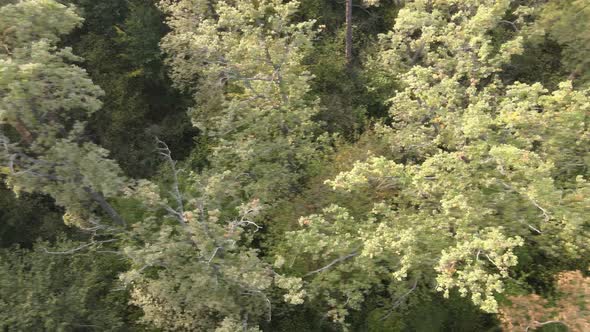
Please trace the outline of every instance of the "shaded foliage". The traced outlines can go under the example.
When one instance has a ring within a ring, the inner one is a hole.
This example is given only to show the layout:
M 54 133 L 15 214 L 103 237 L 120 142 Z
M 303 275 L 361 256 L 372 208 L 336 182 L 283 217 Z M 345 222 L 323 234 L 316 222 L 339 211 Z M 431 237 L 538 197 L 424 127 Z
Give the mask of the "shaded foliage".
M 345 58 L 345 1 L 319 0 L 284 1 L 280 0 L 0 0 L 0 175 L 4 183 L 0 189 L 0 330 L 110 331 L 150 330 L 207 331 L 475 331 L 520 330 L 588 330 L 587 278 L 580 271 L 588 270 L 589 154 L 588 26 L 590 9 L 585 0 L 473 0 L 352 0 L 352 63 Z

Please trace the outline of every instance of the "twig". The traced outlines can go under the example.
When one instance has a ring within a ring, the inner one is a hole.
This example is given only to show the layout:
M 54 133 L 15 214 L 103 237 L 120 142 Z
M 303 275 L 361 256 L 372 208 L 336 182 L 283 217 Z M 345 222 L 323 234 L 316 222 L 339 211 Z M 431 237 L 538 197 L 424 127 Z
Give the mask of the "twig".
M 171 155 L 171 151 L 165 142 L 156 137 L 157 149 L 158 153 L 163 157 L 170 166 L 172 171 L 173 181 L 172 187 L 173 191 L 171 193 L 176 200 L 177 204 L 177 207 L 174 214 L 177 217 L 181 224 L 186 225 L 186 220 L 184 214 L 184 207 L 183 198 L 179 188 L 178 173 L 181 171 L 176 169 L 176 162 Z
M 553 321 L 540 322 L 536 321 L 533 322 L 533 326 L 529 325 L 527 327 L 524 332 L 528 332 L 531 327 L 536 328 L 543 326 L 548 324 L 557 323 L 565 325 L 563 322 L 555 320 L 551 320 Z
M 334 260 L 325 266 L 316 270 L 309 272 L 308 273 L 303 276 L 307 277 L 314 274 L 319 273 L 325 270 L 338 263 L 354 257 L 359 255 L 360 254 L 356 251 L 353 252 L 345 256 L 340 257 Z
M 515 31 L 519 31 L 515 23 L 507 20 L 501 20 L 498 22 L 503 23 L 510 25 L 514 30 Z
M 211 256 L 208 260 L 208 265 L 211 262 L 216 255 L 219 250 L 220 249 L 224 249 L 221 247 L 216 247 L 213 252 Z
M 500 270 L 503 270 L 494 262 L 495 261 L 491 259 L 488 254 L 485 254 L 486 258 L 497 268 Z
M 527 195 L 520 192 L 508 184 L 502 181 L 499 181 L 503 186 L 511 191 L 521 195 L 522 196 L 526 197 L 533 205 L 541 211 L 544 217 L 545 222 L 546 222 L 550 221 L 551 217 L 547 210 L 540 206 L 534 199 Z M 540 234 L 542 234 L 542 232 L 537 228 L 536 228 L 529 224 L 527 224 L 528 227 L 533 230 Z
M 78 251 L 96 244 L 101 244 L 114 242 L 119 240 L 115 239 L 109 239 L 111 240 L 97 241 L 93 241 L 89 243 L 84 244 L 66 251 L 48 251 L 47 248 L 43 248 L 44 252 L 48 254 L 63 255 L 72 254 Z
M 391 308 L 389 309 L 388 313 L 381 317 L 380 320 L 382 321 L 388 318 L 393 312 L 396 308 L 400 306 L 403 300 L 416 289 L 418 280 L 417 277 L 412 288 L 405 293 L 401 296 L 393 303 Z

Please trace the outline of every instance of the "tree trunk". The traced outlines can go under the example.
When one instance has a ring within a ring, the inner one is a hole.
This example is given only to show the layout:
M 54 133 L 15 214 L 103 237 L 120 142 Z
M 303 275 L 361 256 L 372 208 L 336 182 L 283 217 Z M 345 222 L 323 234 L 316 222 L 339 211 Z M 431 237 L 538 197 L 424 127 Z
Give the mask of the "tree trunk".
M 33 136 L 29 130 L 27 129 L 25 125 L 21 120 L 17 119 L 13 126 L 17 131 L 21 137 L 22 141 L 23 141 L 27 144 L 31 144 L 33 140 Z
M 104 196 L 100 193 L 95 191 L 89 187 L 83 187 L 84 191 L 89 194 L 89 195 L 108 215 L 111 219 L 119 225 L 123 227 L 127 225 L 125 221 L 118 213 L 106 200 Z
M 346 0 L 346 26 L 345 49 L 345 53 L 346 61 L 347 65 L 351 66 L 353 56 L 352 55 L 352 0 Z

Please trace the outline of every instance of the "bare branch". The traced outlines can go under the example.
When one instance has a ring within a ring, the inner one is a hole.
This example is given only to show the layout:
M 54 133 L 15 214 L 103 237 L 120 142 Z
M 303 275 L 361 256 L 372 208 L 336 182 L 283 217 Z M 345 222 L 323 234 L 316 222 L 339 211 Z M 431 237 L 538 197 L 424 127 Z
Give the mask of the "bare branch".
M 519 30 L 515 23 L 507 20 L 501 20 L 498 22 L 510 25 L 514 30 L 515 31 L 519 31 Z
M 93 190 L 92 188 L 88 187 L 84 187 L 83 190 L 88 193 L 91 198 L 100 205 L 103 210 L 108 214 L 111 219 L 122 227 L 126 227 L 127 225 L 126 221 L 122 218 L 114 208 L 110 205 L 102 194 Z
M 43 248 L 44 252 L 48 254 L 61 255 L 65 255 L 72 254 L 83 249 L 90 247 L 94 245 L 101 245 L 105 243 L 109 243 L 119 241 L 116 239 L 108 239 L 110 240 L 97 241 L 93 241 L 65 251 L 48 251 L 47 248 Z
M 171 168 L 173 177 L 172 190 L 171 194 L 175 198 L 177 205 L 177 209 L 172 209 L 167 206 L 167 211 L 173 214 L 179 221 L 185 227 L 187 222 L 184 214 L 184 206 L 183 197 L 180 191 L 179 186 L 178 173 L 181 171 L 176 169 L 176 162 L 171 155 L 171 151 L 165 142 L 156 137 L 157 149 L 158 153 L 164 158 Z
M 224 248 L 220 247 L 216 247 L 213 252 L 210 258 L 209 258 L 207 263 L 210 264 L 213 259 L 216 255 L 219 250 Z
M 257 228 L 256 229 L 255 232 L 259 231 L 262 227 L 261 227 L 257 224 L 249 220 L 247 220 L 243 219 L 239 221 L 235 221 L 231 223 L 231 228 L 232 232 L 236 227 L 241 226 L 252 225 Z
M 552 321 L 541 322 L 535 321 L 524 330 L 527 332 L 528 332 L 530 328 L 536 328 L 534 329 L 550 324 L 557 323 L 565 325 L 563 322 L 555 320 L 550 320 Z
M 485 254 L 485 255 L 488 260 L 489 261 L 497 268 L 500 270 L 502 270 L 495 262 L 493 259 L 490 258 L 488 254 Z
M 499 181 L 505 188 L 510 190 L 511 191 L 527 198 L 535 207 L 541 211 L 543 216 L 544 216 L 544 221 L 547 222 L 551 220 L 551 218 L 552 218 L 547 210 L 539 205 L 535 200 L 526 194 L 524 194 L 520 192 L 508 184 L 502 181 Z M 528 227 L 536 232 L 540 234 L 542 234 L 542 232 L 537 228 L 529 224 L 527 224 Z
M 266 302 L 268 307 L 267 320 L 267 321 L 271 321 L 272 315 L 272 305 L 270 300 L 269 299 L 262 291 L 254 289 L 247 289 L 242 293 L 247 295 L 258 294 L 263 297 Z
M 338 263 L 349 259 L 359 255 L 360 254 L 356 251 L 353 252 L 345 256 L 340 257 L 334 260 L 325 266 L 316 270 L 309 272 L 308 273 L 303 276 L 307 277 L 314 274 L 319 273 L 329 268 Z
M 538 229 L 531 225 L 527 223 L 525 223 L 530 229 L 538 233 L 538 234 L 542 234 L 542 232 Z
M 413 285 L 410 290 L 409 290 L 397 299 L 392 305 L 392 306 L 385 315 L 380 318 L 381 322 L 382 321 L 388 318 L 394 311 L 394 310 L 402 304 L 404 299 L 409 295 L 416 289 L 417 285 L 418 279 L 416 279 Z

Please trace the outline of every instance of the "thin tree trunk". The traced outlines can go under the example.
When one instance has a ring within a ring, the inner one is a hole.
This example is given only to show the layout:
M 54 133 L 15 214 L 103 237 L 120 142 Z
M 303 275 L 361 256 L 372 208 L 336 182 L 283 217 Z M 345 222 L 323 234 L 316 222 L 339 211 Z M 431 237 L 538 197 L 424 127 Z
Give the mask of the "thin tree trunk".
M 33 140 L 33 136 L 30 131 L 29 131 L 21 120 L 17 119 L 15 124 L 14 122 L 14 127 L 17 131 L 21 137 L 22 140 L 27 144 L 31 144 Z
M 573 81 L 577 79 L 581 72 L 581 66 L 577 66 L 570 74 L 567 79 Z
M 84 187 L 85 192 L 89 194 L 92 199 L 99 204 L 99 205 L 109 216 L 112 220 L 121 226 L 126 227 L 126 222 L 110 204 L 106 200 L 104 196 L 100 193 L 95 191 L 89 187 Z
M 352 0 L 346 0 L 346 22 L 345 53 L 346 61 L 349 66 L 351 65 L 353 56 L 352 55 Z

